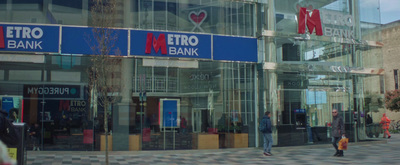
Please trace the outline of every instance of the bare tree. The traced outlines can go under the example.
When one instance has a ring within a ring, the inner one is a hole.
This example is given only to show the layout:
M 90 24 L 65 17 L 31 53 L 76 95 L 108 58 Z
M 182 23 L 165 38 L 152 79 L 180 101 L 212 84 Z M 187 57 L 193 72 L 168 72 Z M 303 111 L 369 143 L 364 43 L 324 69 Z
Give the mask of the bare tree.
M 89 89 L 92 102 L 91 104 L 95 104 L 104 108 L 104 122 L 105 144 L 105 160 L 107 165 L 109 164 L 108 153 L 108 136 L 109 132 L 108 127 L 108 117 L 110 116 L 111 112 L 110 106 L 117 101 L 115 95 L 119 90 L 120 87 L 115 78 L 119 72 L 121 59 L 114 57 L 120 55 L 119 49 L 114 47 L 118 37 L 117 32 L 113 29 L 115 21 L 116 5 L 116 0 L 92 0 L 91 11 L 91 24 L 93 27 L 92 34 L 86 36 L 87 41 L 93 52 L 91 59 L 92 65 L 88 70 L 89 74 Z

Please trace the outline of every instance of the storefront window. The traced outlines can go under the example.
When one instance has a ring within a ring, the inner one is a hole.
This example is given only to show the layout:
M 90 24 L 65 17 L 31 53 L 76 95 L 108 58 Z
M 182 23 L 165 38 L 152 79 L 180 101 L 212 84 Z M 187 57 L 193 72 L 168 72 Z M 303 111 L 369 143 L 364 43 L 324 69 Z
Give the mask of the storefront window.
M 315 41 L 300 41 L 292 40 L 287 38 L 283 38 L 277 37 L 276 49 L 277 53 L 277 62 L 286 63 L 298 63 L 307 62 L 314 65 L 322 65 L 329 66 L 327 65 L 336 66 L 352 66 L 352 60 L 355 53 L 354 49 L 354 45 L 348 44 L 344 44 L 331 42 Z M 316 68 L 309 68 L 310 71 L 318 69 Z
M 198 69 L 147 67 L 140 65 L 142 60 L 134 60 L 139 64 L 135 68 L 138 75 L 134 77 L 134 84 L 146 84 L 146 107 L 141 106 L 141 94 L 139 87 L 134 94 L 133 99 L 136 105 L 135 121 L 131 122 L 130 129 L 143 128 L 141 135 L 143 137 L 142 144 L 143 150 L 162 149 L 195 149 L 205 147 L 210 144 L 203 144 L 203 138 L 215 137 L 219 137 L 219 141 L 214 143 L 216 148 L 230 148 L 237 147 L 239 139 L 235 139 L 234 133 L 243 141 L 241 145 L 250 146 L 254 146 L 255 140 L 248 138 L 254 134 L 254 124 L 255 120 L 254 115 L 255 110 L 254 99 L 254 84 L 253 79 L 252 64 L 227 63 L 200 61 Z M 146 74 L 145 83 L 142 74 L 146 70 Z M 144 110 L 142 115 L 140 115 L 140 110 Z
M 12 55 L 15 56 L 26 56 L 25 59 L 31 59 L 24 62 L 2 62 L 0 69 L 7 72 L 5 80 L 1 83 L 0 96 L 8 95 L 12 96 L 13 108 L 17 108 L 17 121 L 27 123 L 31 130 L 35 130 L 34 126 L 38 124 L 40 133 L 34 137 L 39 140 L 33 142 L 29 142 L 28 149 L 37 149 L 38 146 L 40 150 L 57 150 L 61 149 L 66 150 L 98 150 L 99 146 L 96 146 L 93 139 L 100 133 L 99 126 L 94 124 L 94 119 L 88 99 L 87 94 L 87 76 L 86 68 L 91 65 L 88 62 L 89 58 L 77 56 L 56 56 L 34 55 Z M 39 59 L 34 64 L 32 59 L 39 58 Z
M 273 107 L 268 105 L 273 113 L 276 118 L 274 122 L 276 125 L 276 135 L 278 140 L 277 145 L 285 146 L 286 145 L 297 145 L 311 143 L 330 143 L 330 124 L 332 120 L 331 110 L 337 109 L 345 120 L 346 125 L 352 125 L 353 119 L 350 118 L 354 112 L 352 108 L 353 102 L 350 101 L 352 97 L 352 81 L 346 76 L 334 73 L 321 74 L 311 73 L 302 73 L 304 74 L 285 72 L 279 72 L 277 82 L 277 89 L 271 89 L 271 92 L 277 93 L 277 99 L 269 98 Z

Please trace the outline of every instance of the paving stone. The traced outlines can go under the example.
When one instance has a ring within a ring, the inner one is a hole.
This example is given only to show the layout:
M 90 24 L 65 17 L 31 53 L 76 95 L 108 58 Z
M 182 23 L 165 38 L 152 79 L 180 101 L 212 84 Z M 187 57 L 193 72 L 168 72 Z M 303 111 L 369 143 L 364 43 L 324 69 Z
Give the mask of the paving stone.
M 334 150 L 331 145 L 311 146 L 281 147 L 273 147 L 272 152 L 274 156 L 263 156 L 261 148 L 224 149 L 218 150 L 198 150 L 176 151 L 122 152 L 110 152 L 109 160 L 110 164 L 116 165 L 139 164 L 186 164 L 190 165 L 199 164 L 209 165 L 216 164 L 364 164 L 398 164 L 400 152 L 400 134 L 394 134 L 391 139 L 379 139 L 382 141 L 378 141 L 367 143 L 350 143 L 348 151 L 345 151 L 345 157 L 333 157 Z M 105 159 L 104 152 L 93 151 L 83 152 L 49 151 L 28 151 L 27 165 L 65 165 L 74 164 L 94 165 L 105 164 Z M 382 140 L 387 140 L 387 144 L 386 142 Z

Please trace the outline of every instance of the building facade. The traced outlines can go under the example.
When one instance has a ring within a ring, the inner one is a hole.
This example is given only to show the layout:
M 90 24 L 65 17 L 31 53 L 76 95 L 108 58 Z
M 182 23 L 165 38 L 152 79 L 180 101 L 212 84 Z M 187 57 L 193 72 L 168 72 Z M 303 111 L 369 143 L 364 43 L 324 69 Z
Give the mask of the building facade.
M 107 107 L 102 106 L 100 97 L 92 90 L 94 73 L 89 70 L 94 67 L 92 61 L 97 54 L 94 42 L 97 35 L 94 20 L 96 14 L 90 11 L 96 4 L 88 0 L 79 0 L 66 2 L 48 0 L 26 1 L 0 0 L 0 14 L 5 16 L 0 19 L 3 37 L 3 48 L 0 42 L 0 95 L 2 99 L 2 108 L 8 111 L 15 107 L 18 111 L 18 120 L 32 125 L 36 123 L 41 127 L 41 145 L 43 150 L 104 150 L 104 121 L 108 121 L 109 136 L 109 147 L 113 150 L 157 150 L 256 147 L 260 146 L 262 139 L 257 129 L 258 123 L 265 111 L 272 112 L 274 144 L 278 146 L 330 143 L 331 109 L 336 109 L 344 116 L 347 133 L 351 141 L 366 140 L 368 132 L 365 122 L 366 115 L 384 111 L 382 102 L 384 87 L 380 35 L 371 32 L 374 27 L 365 26 L 362 19 L 379 14 L 379 3 L 370 8 L 362 8 L 364 2 L 356 0 L 331 0 L 327 1 L 301 0 L 228 1 L 222 0 L 181 1 L 173 0 L 140 0 L 116 1 L 111 34 L 116 34 L 109 55 L 118 61 L 111 66 L 112 70 L 109 81 L 113 87 L 107 96 L 113 103 Z M 104 111 L 110 115 L 104 120 Z
M 386 24 L 382 25 L 382 42 L 384 43 L 384 47 L 382 49 L 384 62 L 385 76 L 385 87 L 386 91 L 390 91 L 394 90 L 399 89 L 398 71 L 400 67 L 399 66 L 395 61 L 400 55 L 399 50 L 400 48 L 396 45 L 400 42 L 398 38 L 400 34 L 400 21 L 396 21 Z M 387 111 L 387 114 L 390 119 L 395 121 L 397 123 L 400 119 L 400 113 L 396 112 Z

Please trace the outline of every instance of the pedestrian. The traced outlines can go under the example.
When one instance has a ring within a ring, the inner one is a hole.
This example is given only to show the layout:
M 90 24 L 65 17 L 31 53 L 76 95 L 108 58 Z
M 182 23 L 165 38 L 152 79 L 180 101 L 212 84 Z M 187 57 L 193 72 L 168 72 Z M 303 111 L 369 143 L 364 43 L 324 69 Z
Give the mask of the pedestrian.
M 339 115 L 337 109 L 333 109 L 332 112 L 333 119 L 332 124 L 332 128 L 331 132 L 332 136 L 332 143 L 336 151 L 337 152 L 333 155 L 339 157 L 344 157 L 343 150 L 338 150 L 338 142 L 342 139 L 340 138 L 345 137 L 345 133 L 344 122 L 342 116 Z
M 12 121 L 7 118 L 8 114 L 7 112 L 1 109 L 0 110 L 0 140 L 9 147 L 17 146 L 18 145 L 20 141 L 20 137 Z
M 373 120 L 369 114 L 367 115 L 366 124 L 369 125 L 373 123 Z
M 366 128 L 367 128 L 366 132 L 368 137 L 372 138 L 373 137 L 373 133 L 372 133 L 371 129 L 373 122 L 373 120 L 369 114 L 368 114 L 366 118 Z
M 181 133 L 186 133 L 187 132 L 186 127 L 187 129 L 187 122 L 185 118 L 181 116 L 180 117 L 180 128 L 181 132 L 180 130 Z
M 261 130 L 259 131 L 263 133 L 264 144 L 263 153 L 266 156 L 271 156 L 271 150 L 273 142 L 272 135 L 272 127 L 270 118 L 271 116 L 270 112 L 266 111 L 260 123 L 259 129 Z
M 383 131 L 384 129 L 384 133 L 383 138 L 386 138 L 386 135 L 388 135 L 388 138 L 391 138 L 391 136 L 388 130 L 389 129 L 389 125 L 391 121 L 390 120 L 386 115 L 384 112 L 382 119 L 381 117 L 380 125 L 381 123 L 382 127 Z
M 29 129 L 29 134 L 32 141 L 33 147 L 33 151 L 38 150 L 36 151 L 40 151 L 40 149 L 41 131 L 38 123 L 35 123 L 34 126 Z
M 9 118 L 12 122 L 19 123 L 20 120 L 18 118 L 18 109 L 14 108 L 13 108 L 9 110 L 9 115 L 10 117 Z

